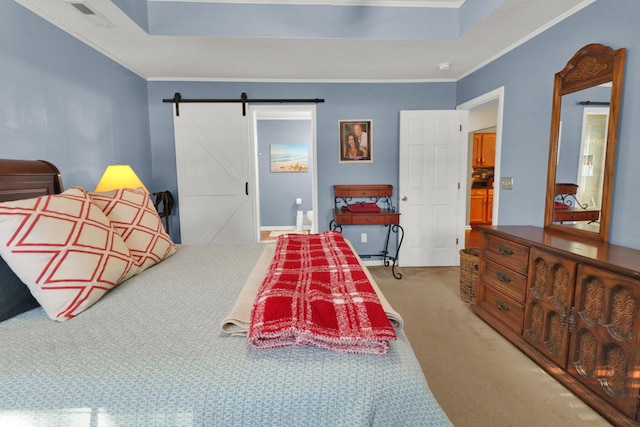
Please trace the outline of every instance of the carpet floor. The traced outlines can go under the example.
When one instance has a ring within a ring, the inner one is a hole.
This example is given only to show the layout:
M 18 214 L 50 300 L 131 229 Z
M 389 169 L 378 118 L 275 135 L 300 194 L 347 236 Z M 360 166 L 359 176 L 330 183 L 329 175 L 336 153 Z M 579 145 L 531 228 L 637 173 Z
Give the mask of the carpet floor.
M 397 268 L 404 275 L 401 280 L 394 279 L 390 268 L 374 266 L 369 269 L 390 304 L 404 317 L 404 328 L 424 372 L 430 387 L 438 401 L 456 427 L 545 426 L 581 427 L 588 426 L 611 426 L 608 422 L 563 386 L 474 314 L 466 303 L 459 298 L 459 267 L 417 268 Z

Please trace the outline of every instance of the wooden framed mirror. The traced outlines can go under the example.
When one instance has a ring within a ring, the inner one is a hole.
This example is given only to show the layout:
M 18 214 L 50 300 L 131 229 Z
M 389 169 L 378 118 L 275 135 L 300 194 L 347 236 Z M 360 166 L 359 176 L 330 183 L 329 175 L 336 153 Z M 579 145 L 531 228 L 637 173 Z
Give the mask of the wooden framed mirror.
M 626 52 L 625 47 L 615 50 L 600 44 L 589 44 L 578 51 L 560 72 L 555 74 L 551 124 L 544 227 L 604 242 L 608 241 L 618 125 Z

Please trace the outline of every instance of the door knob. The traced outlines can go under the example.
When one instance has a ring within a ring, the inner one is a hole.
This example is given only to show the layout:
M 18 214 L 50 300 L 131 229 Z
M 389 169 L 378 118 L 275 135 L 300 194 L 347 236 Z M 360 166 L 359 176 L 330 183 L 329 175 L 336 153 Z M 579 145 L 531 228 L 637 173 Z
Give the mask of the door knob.
M 407 201 L 408 198 L 406 196 L 402 196 L 401 200 L 403 201 Z

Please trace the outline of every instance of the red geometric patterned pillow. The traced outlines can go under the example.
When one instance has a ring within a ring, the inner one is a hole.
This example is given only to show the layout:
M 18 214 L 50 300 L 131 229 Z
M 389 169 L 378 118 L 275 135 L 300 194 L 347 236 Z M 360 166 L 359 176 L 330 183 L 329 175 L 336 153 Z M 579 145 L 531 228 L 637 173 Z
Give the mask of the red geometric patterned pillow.
M 111 222 L 114 229 L 121 235 L 130 251 L 138 268 L 138 273 L 162 261 L 176 252 L 176 247 L 169 236 L 164 230 L 161 220 L 149 195 L 143 189 L 119 189 L 108 192 L 100 193 L 89 193 L 94 203 L 100 207 Z
M 62 321 L 79 314 L 97 301 L 108 291 L 134 274 L 137 269 L 129 250 L 120 235 L 111 227 L 111 223 L 99 207 L 92 203 L 90 197 L 81 188 L 72 188 L 60 194 L 9 202 L 0 203 L 0 253 L 6 262 L 29 289 L 51 319 Z

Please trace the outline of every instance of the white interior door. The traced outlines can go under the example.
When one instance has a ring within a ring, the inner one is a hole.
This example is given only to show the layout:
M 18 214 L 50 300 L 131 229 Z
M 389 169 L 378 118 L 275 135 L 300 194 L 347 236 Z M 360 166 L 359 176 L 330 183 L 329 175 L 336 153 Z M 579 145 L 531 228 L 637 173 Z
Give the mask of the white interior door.
M 464 242 L 464 229 L 460 237 L 460 208 L 466 208 L 466 204 L 461 204 L 459 187 L 460 177 L 460 149 L 464 145 L 462 127 L 464 111 L 400 111 L 400 120 L 399 210 L 401 214 L 400 221 L 405 233 L 398 262 L 403 266 L 448 266 L 459 265 L 459 249 L 458 242 Z
M 256 241 L 256 232 L 254 198 L 251 194 L 252 190 L 252 153 L 249 135 L 249 123 L 248 116 L 242 116 L 242 104 L 184 103 L 179 105 L 180 115 L 174 117 L 178 195 L 178 204 L 180 215 L 181 243 L 186 244 L 231 243 L 250 243 Z

